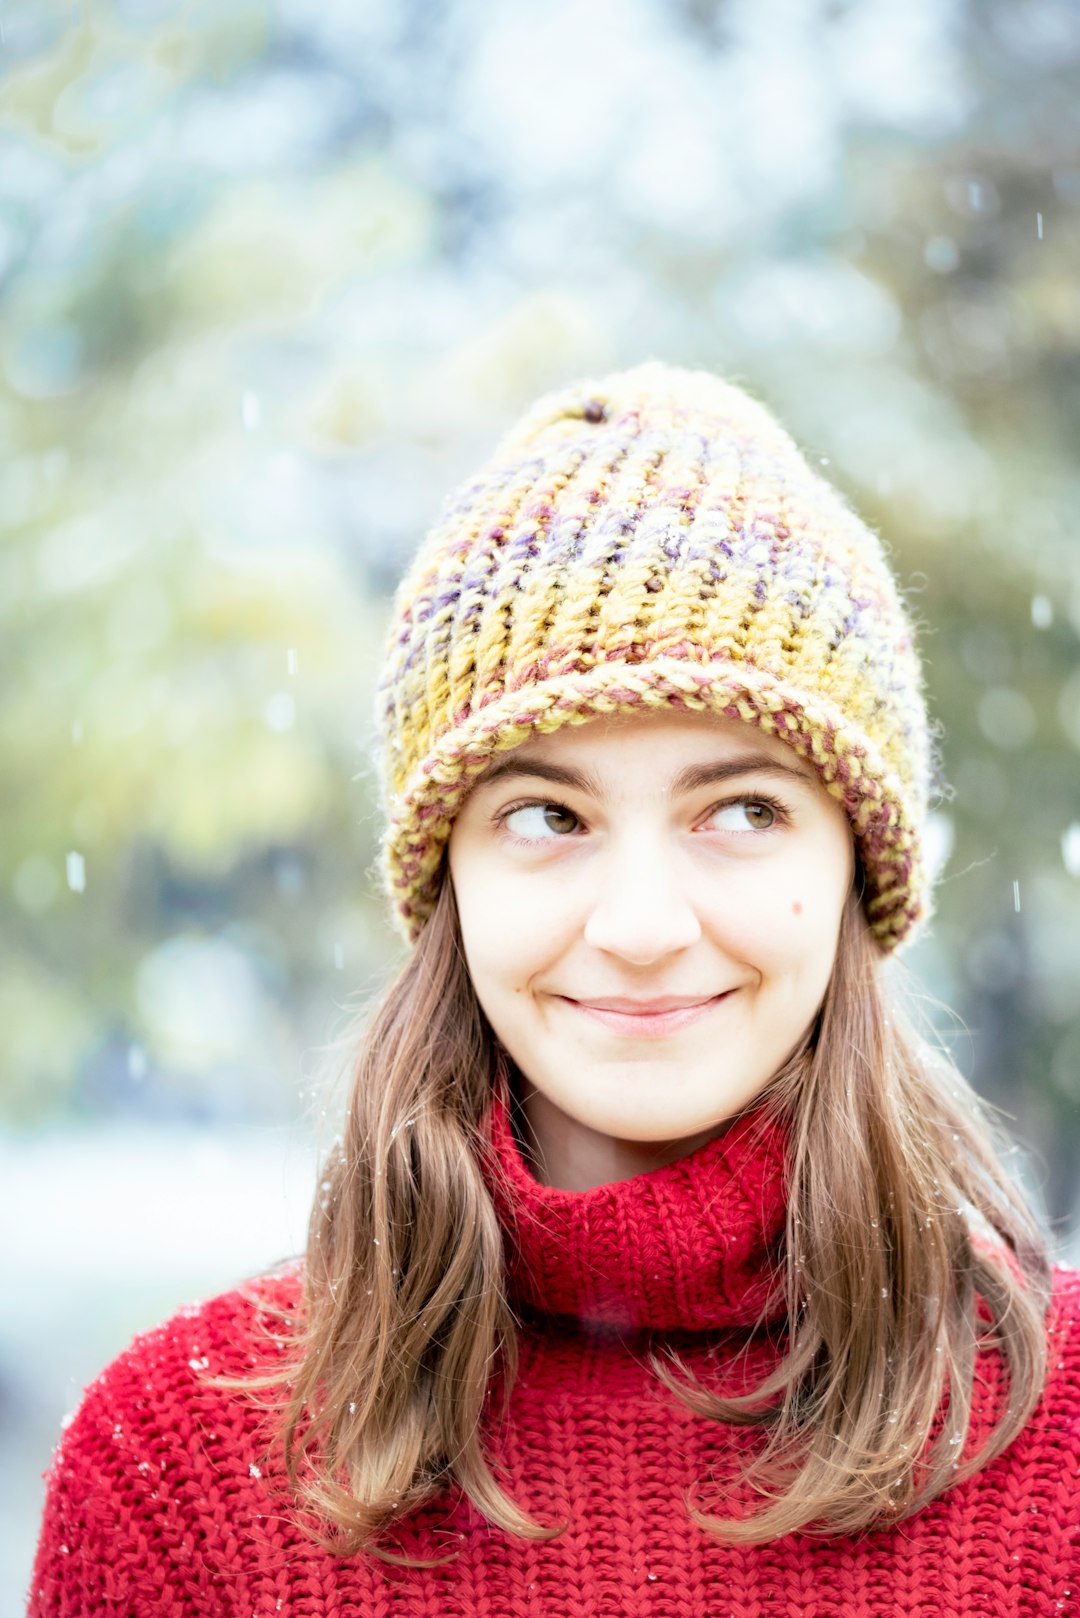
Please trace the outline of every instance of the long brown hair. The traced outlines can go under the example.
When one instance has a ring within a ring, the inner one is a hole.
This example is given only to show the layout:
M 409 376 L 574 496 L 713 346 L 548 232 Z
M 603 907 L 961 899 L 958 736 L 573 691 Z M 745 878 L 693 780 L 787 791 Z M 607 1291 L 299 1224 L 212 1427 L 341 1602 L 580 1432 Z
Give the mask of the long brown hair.
M 690 1499 L 687 1508 L 702 1525 L 728 1540 L 763 1541 L 799 1529 L 843 1534 L 908 1514 L 1000 1453 L 1021 1430 L 1044 1384 L 1049 1264 L 1040 1230 L 1000 1164 L 984 1111 L 948 1057 L 916 1029 L 895 988 L 887 994 L 878 957 L 854 890 L 844 913 L 832 978 L 809 1042 L 773 1081 L 765 1103 L 788 1121 L 790 1189 L 785 1252 L 788 1335 L 776 1370 L 748 1394 L 726 1398 L 702 1387 L 671 1354 L 653 1353 L 653 1368 L 674 1394 L 702 1416 L 765 1430 L 745 1477 L 765 1503 L 756 1513 L 723 1515 L 723 1500 Z M 373 1014 L 356 1050 L 344 1133 L 327 1164 L 310 1224 L 301 1321 L 283 1388 L 279 1436 L 292 1489 L 312 1514 L 323 1542 L 347 1554 L 364 1548 L 383 1555 L 379 1532 L 449 1484 L 457 1484 L 490 1521 L 515 1534 L 546 1539 L 561 1529 L 532 1521 L 498 1483 L 485 1452 L 485 1430 L 513 1380 L 517 1336 L 504 1285 L 501 1231 L 479 1163 L 497 1048 L 468 976 L 449 880 L 418 942 Z M 960 1463 L 969 1429 L 977 1351 L 996 1346 L 1007 1372 L 1008 1398 L 976 1452 Z

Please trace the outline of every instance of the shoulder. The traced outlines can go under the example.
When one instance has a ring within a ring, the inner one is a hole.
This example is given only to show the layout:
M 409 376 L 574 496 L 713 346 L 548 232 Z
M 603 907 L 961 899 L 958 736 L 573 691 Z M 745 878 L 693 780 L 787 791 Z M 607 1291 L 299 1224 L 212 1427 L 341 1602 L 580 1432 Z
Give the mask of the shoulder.
M 1080 1292 L 1080 1270 L 1066 1267 L 1055 1267 L 1053 1274 L 1053 1286 L 1047 1316 L 1047 1324 L 1050 1346 L 1050 1371 L 1070 1372 L 1077 1380 L 1080 1391 Z
M 1080 1269 L 1064 1266 L 1055 1266 L 1053 1270 L 1051 1298 L 1048 1319 L 1052 1323 L 1075 1330 L 1080 1330 Z
M 157 1432 L 170 1426 L 181 1432 L 189 1424 L 194 1410 L 213 1403 L 223 1391 L 215 1385 L 215 1378 L 249 1377 L 272 1369 L 280 1360 L 300 1303 L 301 1272 L 296 1266 L 256 1278 L 203 1302 L 187 1305 L 165 1322 L 139 1335 L 89 1386 L 65 1433 L 62 1448 L 69 1449 L 104 1417 L 129 1416 L 135 1430 L 152 1425 Z
M 1047 1348 L 1046 1379 L 1040 1401 L 1028 1424 L 1029 1435 L 1051 1445 L 1059 1465 L 1070 1455 L 1073 1468 L 1080 1468 L 1080 1270 L 1055 1266 L 1052 1291 L 1046 1318 Z
M 65 1427 L 48 1472 L 46 1501 L 31 1591 L 30 1618 L 114 1610 L 111 1601 L 129 1599 L 124 1567 L 138 1561 L 144 1572 L 185 1558 L 185 1539 L 205 1540 L 207 1525 L 195 1523 L 261 1475 L 257 1460 L 268 1442 L 267 1403 L 219 1380 L 254 1377 L 279 1370 L 301 1299 L 301 1269 L 293 1265 L 176 1313 L 171 1319 L 140 1335 L 95 1379 Z M 155 1613 L 160 1609 L 149 1600 L 131 1613 Z
M 253 1277 L 233 1289 L 203 1301 L 186 1305 L 165 1321 L 140 1335 L 105 1369 L 87 1391 L 87 1399 L 99 1388 L 122 1384 L 134 1376 L 156 1382 L 176 1380 L 186 1386 L 202 1372 L 226 1376 L 248 1375 L 264 1366 L 281 1349 L 287 1329 L 294 1321 L 301 1302 L 302 1271 L 298 1262 L 271 1273 Z

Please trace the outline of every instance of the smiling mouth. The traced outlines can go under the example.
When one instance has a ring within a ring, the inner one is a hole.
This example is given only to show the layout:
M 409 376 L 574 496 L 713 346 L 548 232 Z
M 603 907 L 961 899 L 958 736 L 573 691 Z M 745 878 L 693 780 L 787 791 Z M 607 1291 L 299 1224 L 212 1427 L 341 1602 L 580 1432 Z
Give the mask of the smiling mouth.
M 632 1037 L 660 1037 L 689 1026 L 708 1015 L 736 991 L 730 990 L 717 995 L 696 1000 L 673 998 L 646 1001 L 612 998 L 591 1002 L 579 1001 L 564 996 L 556 997 L 574 1011 L 614 1033 Z

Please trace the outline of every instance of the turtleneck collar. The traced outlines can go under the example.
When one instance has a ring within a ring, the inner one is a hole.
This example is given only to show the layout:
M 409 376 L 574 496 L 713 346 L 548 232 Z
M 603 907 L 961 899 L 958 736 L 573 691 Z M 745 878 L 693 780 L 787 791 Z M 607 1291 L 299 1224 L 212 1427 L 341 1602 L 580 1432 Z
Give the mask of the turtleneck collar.
M 724 1134 L 665 1166 L 580 1193 L 541 1185 L 523 1156 L 512 1125 L 508 1085 L 496 1082 L 489 1126 L 490 1156 L 484 1168 L 507 1239 L 507 1277 L 511 1302 L 517 1307 L 575 1319 L 590 1327 L 623 1331 L 709 1331 L 751 1327 L 781 1317 L 784 1307 L 774 1294 L 785 1219 L 784 1131 L 760 1108 L 735 1120 Z

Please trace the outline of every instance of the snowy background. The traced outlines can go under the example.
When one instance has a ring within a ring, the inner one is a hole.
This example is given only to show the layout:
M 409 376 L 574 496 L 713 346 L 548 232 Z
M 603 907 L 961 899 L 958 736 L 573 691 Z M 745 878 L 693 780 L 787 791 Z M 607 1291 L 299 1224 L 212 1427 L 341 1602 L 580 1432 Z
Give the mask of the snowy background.
M 139 1329 L 301 1247 L 317 1153 L 334 1132 L 336 1042 L 399 957 L 370 876 L 377 826 L 366 759 L 372 682 L 392 582 L 446 493 L 540 389 L 654 355 L 731 375 L 767 402 L 885 538 L 918 620 L 953 795 L 937 807 L 932 840 L 943 871 L 934 926 L 908 957 L 965 1072 L 1015 1120 L 1030 1181 L 1068 1248 L 1080 1186 L 1080 469 L 1080 12 L 1064 0 L 526 0 L 504 7 L 412 0 L 4 0 L 0 7 L 0 803 L 0 1263 L 0 1618 L 22 1611 L 50 1447 L 82 1387 Z

